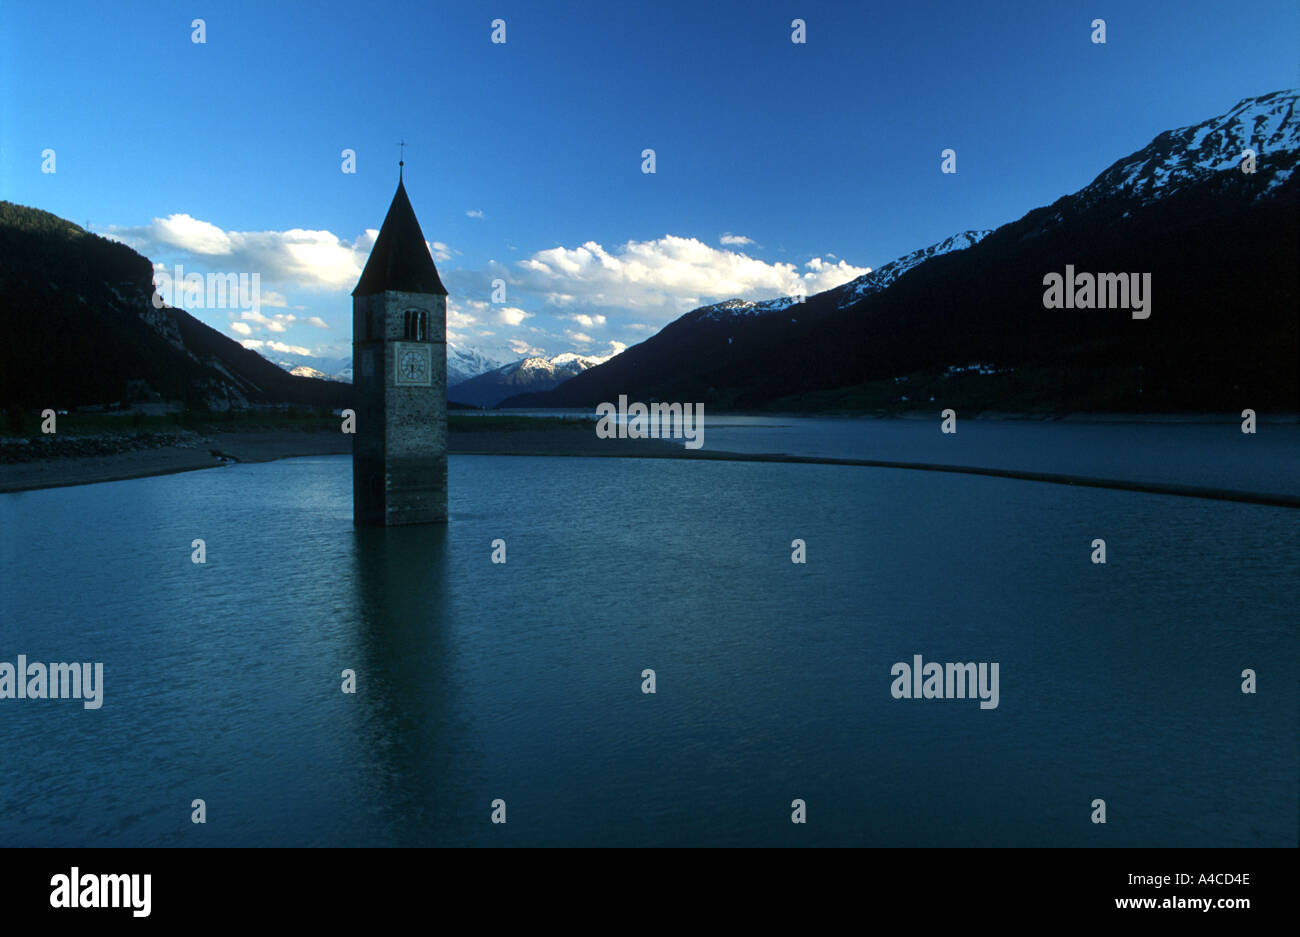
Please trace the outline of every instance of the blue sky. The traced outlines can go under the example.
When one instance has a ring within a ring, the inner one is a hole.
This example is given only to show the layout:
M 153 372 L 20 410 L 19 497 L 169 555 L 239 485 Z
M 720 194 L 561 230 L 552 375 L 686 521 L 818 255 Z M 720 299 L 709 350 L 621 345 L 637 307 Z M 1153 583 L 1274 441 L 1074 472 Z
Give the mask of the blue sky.
M 1288 2 L 1062 2 L 951 3 L 695 2 L 289 3 L 65 3 L 0 1 L 0 195 L 124 239 L 170 270 L 260 273 L 264 303 L 256 319 L 235 310 L 193 310 L 202 320 L 249 344 L 348 355 L 351 289 L 395 188 L 399 139 L 406 139 L 406 186 L 451 295 L 450 337 L 506 360 L 528 352 L 603 354 L 636 343 L 692 307 L 737 295 L 751 299 L 824 289 L 962 230 L 998 226 L 1076 189 L 1160 132 L 1219 114 L 1244 97 L 1296 86 L 1300 13 Z M 957 174 L 940 173 L 940 152 L 957 150 Z M 1093 18 L 1106 19 L 1106 45 L 1091 42 Z M 806 44 L 791 43 L 793 19 L 806 21 Z M 505 303 L 490 302 L 494 278 L 507 282 Z M 356 151 L 356 173 L 341 172 L 343 149 Z M 642 173 L 643 149 L 655 149 L 656 173 Z M 506 43 L 490 42 L 496 18 L 506 21 Z M 206 43 L 192 42 L 194 17 L 205 20 Z M 46 149 L 55 150 L 56 172 L 41 172 Z

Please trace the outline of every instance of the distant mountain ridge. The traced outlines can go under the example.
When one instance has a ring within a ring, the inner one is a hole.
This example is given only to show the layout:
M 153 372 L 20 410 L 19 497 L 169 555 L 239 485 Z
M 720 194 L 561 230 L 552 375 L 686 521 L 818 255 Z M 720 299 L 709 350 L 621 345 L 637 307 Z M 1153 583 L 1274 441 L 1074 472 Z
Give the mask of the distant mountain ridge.
M 264 346 L 256 350 L 274 364 L 293 374 L 346 383 L 351 383 L 351 357 L 334 356 L 336 357 L 269 351 Z
M 1083 189 L 994 230 L 963 232 L 798 304 L 733 300 L 691 311 L 635 347 L 545 393 L 508 397 L 504 406 L 585 407 L 619 399 L 698 401 L 717 409 L 838 407 L 880 409 L 946 400 L 977 408 L 1122 411 L 1280 409 L 1293 412 L 1299 407 L 1297 374 L 1297 182 L 1294 171 L 1300 149 L 1294 89 L 1245 99 L 1218 117 L 1157 135 L 1146 147 L 1115 162 Z M 1137 324 L 1124 311 L 1043 308 L 1043 277 L 1068 265 L 1086 271 L 1149 272 L 1154 286 L 1154 313 Z M 990 366 L 945 379 L 949 365 L 983 361 Z M 1246 148 L 1258 154 L 1253 175 L 1239 168 Z
M 608 356 L 584 356 L 573 353 L 564 353 L 548 358 L 533 356 L 507 364 L 462 382 L 449 389 L 449 398 L 458 402 L 481 407 L 492 407 L 514 394 L 549 390 L 572 377 L 609 360 Z

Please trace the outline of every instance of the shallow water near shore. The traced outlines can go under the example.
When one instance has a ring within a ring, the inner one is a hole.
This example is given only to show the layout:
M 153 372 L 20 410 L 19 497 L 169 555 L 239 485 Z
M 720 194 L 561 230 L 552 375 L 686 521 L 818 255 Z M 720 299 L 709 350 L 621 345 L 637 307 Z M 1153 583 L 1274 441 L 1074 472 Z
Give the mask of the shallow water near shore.
M 1294 846 L 1298 796 L 1295 608 L 1300 604 L 1300 543 L 1294 510 L 1002 479 L 834 465 L 452 456 L 448 526 L 359 532 L 351 526 L 350 459 L 331 455 L 0 497 L 3 660 L 103 661 L 104 707 L 90 712 L 75 700 L 0 700 L 0 841 L 10 845 L 1265 845 Z M 999 707 L 983 711 L 975 699 L 893 699 L 890 667 L 919 653 L 927 661 L 1000 663 Z M 1107 565 L 1089 561 L 1093 538 L 1108 540 Z M 792 799 L 807 801 L 808 824 L 790 823 Z M 1259 693 L 1241 693 L 1242 669 L 1258 672 Z M 1090 823 L 1093 799 L 1106 799 L 1108 823 Z M 193 799 L 206 800 L 208 823 L 190 823 Z M 192 539 L 206 540 L 207 564 L 191 563 Z M 790 563 L 793 539 L 807 542 L 807 564 Z M 342 670 L 356 671 L 357 693 L 340 693 Z M 507 824 L 490 822 L 495 798 L 507 802 Z M 495 538 L 507 541 L 507 563 L 490 562 Z M 641 693 L 645 668 L 656 671 L 656 694 Z
M 1300 423 L 1293 420 L 1259 423 L 1256 434 L 1241 433 L 1241 420 L 1229 415 L 1165 422 L 1081 417 L 1070 421 L 957 419 L 955 434 L 943 434 L 937 409 L 934 418 L 874 419 L 834 416 L 703 414 L 703 450 L 752 454 L 776 454 L 828 459 L 850 459 L 960 466 L 998 470 L 1060 474 L 1139 484 L 1177 485 L 1300 497 Z M 524 411 L 504 411 L 524 415 L 537 413 L 574 419 L 591 417 L 582 410 Z

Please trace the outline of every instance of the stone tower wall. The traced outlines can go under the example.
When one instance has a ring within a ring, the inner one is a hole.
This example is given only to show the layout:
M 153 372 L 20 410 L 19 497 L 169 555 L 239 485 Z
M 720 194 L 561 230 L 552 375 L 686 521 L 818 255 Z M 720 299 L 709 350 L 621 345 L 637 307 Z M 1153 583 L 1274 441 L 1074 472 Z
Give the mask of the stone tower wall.
M 354 441 L 354 511 L 356 524 L 398 525 L 443 522 L 447 519 L 447 421 L 445 324 L 447 299 L 441 295 L 391 291 L 354 299 L 354 385 L 357 391 L 357 432 Z M 400 385 L 400 353 L 404 348 L 428 357 L 428 386 Z M 429 341 L 412 342 L 404 335 L 406 310 L 426 311 Z

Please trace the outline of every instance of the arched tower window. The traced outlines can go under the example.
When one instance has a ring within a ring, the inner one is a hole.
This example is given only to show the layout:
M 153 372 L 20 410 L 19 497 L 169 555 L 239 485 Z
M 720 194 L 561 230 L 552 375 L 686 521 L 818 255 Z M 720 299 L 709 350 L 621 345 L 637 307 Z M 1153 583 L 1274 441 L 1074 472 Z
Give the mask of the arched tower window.
M 403 335 L 406 340 L 415 341 L 429 341 L 429 332 L 428 313 L 420 310 L 407 310 L 404 314 L 404 324 Z

